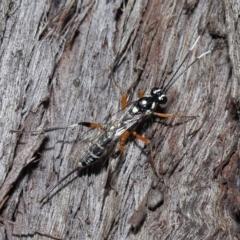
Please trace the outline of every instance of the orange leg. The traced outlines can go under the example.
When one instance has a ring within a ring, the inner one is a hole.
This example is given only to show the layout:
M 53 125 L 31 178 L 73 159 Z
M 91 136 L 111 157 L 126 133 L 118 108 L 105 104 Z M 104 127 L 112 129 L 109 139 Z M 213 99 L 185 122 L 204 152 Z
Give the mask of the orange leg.
M 151 142 L 148 138 L 146 138 L 134 131 L 134 132 L 131 133 L 138 139 L 148 144 L 149 144 L 150 148 L 151 161 L 152 160 L 153 161 L 152 147 Z
M 121 102 L 121 108 L 124 109 L 126 107 L 127 103 L 127 93 L 123 93 L 122 95 Z M 143 90 L 139 89 L 138 93 L 138 97 L 141 98 L 143 97 L 145 92 Z
M 158 113 L 154 112 L 153 115 L 158 117 L 165 118 L 176 116 L 178 116 L 178 114 L 164 113 Z
M 104 129 L 104 127 L 100 124 L 93 122 L 81 122 L 77 124 L 80 125 L 85 126 L 91 128 L 95 128 Z
M 119 147 L 117 151 L 114 155 L 115 158 L 120 154 L 123 152 L 125 143 L 130 135 L 131 132 L 130 131 L 126 131 L 120 136 Z
M 143 97 L 145 92 L 143 90 L 139 89 L 138 92 L 139 99 L 140 98 L 142 98 Z
M 118 151 L 117 149 L 116 156 L 117 156 L 121 153 L 123 152 L 124 148 L 124 146 L 126 142 L 130 135 L 131 134 L 135 135 L 133 136 L 140 140 L 146 143 L 151 145 L 151 141 L 147 138 L 146 138 L 139 134 L 134 131 L 135 132 L 125 131 L 120 137 L 120 141 Z M 150 147 L 151 155 L 152 158 L 152 147 Z
M 192 118 L 196 118 L 196 116 L 186 116 L 175 113 L 158 113 L 154 112 L 153 115 L 159 117 L 163 118 L 174 117 L 183 117 L 190 118 L 188 117 Z
M 138 139 L 148 144 L 152 142 L 147 138 L 146 138 L 134 131 L 134 132 L 131 133 Z
M 151 144 L 150 140 L 135 132 L 126 131 L 120 136 L 120 140 L 119 147 L 115 155 L 117 156 L 121 153 L 123 152 L 124 148 L 124 146 L 126 142 L 130 135 L 131 134 L 132 134 L 138 139 L 148 144 Z
M 148 144 L 149 144 L 150 150 L 150 162 L 153 169 L 153 170 L 157 176 L 158 176 L 158 175 L 155 168 L 154 163 L 153 153 L 152 148 L 151 141 L 147 138 L 146 138 L 134 131 L 133 132 L 127 131 L 123 133 L 120 138 L 120 145 L 117 152 L 114 155 L 114 157 L 116 157 L 121 153 L 123 152 L 124 148 L 124 146 L 126 142 L 130 135 L 131 134 L 135 135 L 133 136 L 140 140 Z
M 124 109 L 126 107 L 127 103 L 127 93 L 123 93 L 121 99 L 121 109 Z M 113 79 L 114 83 L 116 87 L 118 87 L 121 91 L 122 93 L 123 91 L 122 86 L 121 88 L 117 82 L 116 82 L 114 78 Z
M 131 133 L 138 139 L 148 144 L 149 144 L 150 152 L 150 161 L 152 168 L 156 175 L 157 176 L 158 176 L 157 172 L 155 168 L 154 161 L 152 146 L 151 141 L 147 138 L 146 138 L 139 134 L 135 132 Z
M 121 100 L 121 108 L 124 109 L 126 107 L 127 103 L 127 93 L 123 93 Z

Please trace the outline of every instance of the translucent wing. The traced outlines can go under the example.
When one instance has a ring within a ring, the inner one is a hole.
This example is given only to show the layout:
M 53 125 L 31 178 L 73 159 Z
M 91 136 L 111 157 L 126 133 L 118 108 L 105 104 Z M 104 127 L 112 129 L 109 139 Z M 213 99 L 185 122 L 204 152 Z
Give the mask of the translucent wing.
M 135 102 L 132 102 L 123 109 L 119 111 L 112 115 L 110 119 L 105 123 L 105 130 L 107 131 L 112 128 L 114 127 L 115 129 L 115 133 L 114 140 L 120 137 L 122 135 L 121 134 L 130 129 L 134 129 L 139 123 L 143 121 L 148 117 L 149 117 L 149 113 L 144 112 L 135 115 L 130 113 L 132 108 L 134 107 L 137 101 L 133 101 Z
M 92 164 L 100 158 L 102 157 L 105 152 L 108 152 L 124 132 L 130 129 L 133 129 L 143 120 L 150 115 L 145 113 L 140 113 L 135 115 L 131 113 L 132 108 L 134 107 L 136 102 L 133 102 L 125 108 L 119 111 L 112 116 L 107 120 L 103 126 L 103 129 L 93 129 L 95 130 L 87 133 L 88 137 L 81 141 L 76 143 L 74 147 L 70 158 L 74 158 L 74 161 L 78 162 L 79 166 L 84 167 L 88 166 Z

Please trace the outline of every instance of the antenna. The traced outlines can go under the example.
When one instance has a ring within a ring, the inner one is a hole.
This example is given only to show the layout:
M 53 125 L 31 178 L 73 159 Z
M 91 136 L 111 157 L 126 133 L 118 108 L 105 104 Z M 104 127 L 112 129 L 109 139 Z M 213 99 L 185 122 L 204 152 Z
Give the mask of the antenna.
M 165 88 L 166 89 L 167 87 L 171 82 L 178 72 L 180 68 L 181 68 L 183 64 L 194 48 L 199 40 L 201 36 L 198 36 L 197 40 L 195 41 L 192 47 L 190 47 L 188 52 L 181 63 L 178 67 L 177 69 L 169 81 Z M 164 86 L 166 78 L 165 79 L 162 85 L 163 86 Z
M 188 66 L 187 67 L 184 71 L 180 73 L 176 79 L 175 78 L 175 77 L 179 71 L 180 67 L 181 68 L 185 61 L 191 53 L 198 42 L 201 36 L 198 36 L 196 40 L 192 46 L 193 47 L 190 47 L 188 52 L 185 56 L 183 60 L 180 64 L 175 72 L 165 87 L 162 87 L 164 88 L 163 89 L 166 93 L 170 87 L 171 86 L 172 86 L 181 75 L 194 63 L 199 59 L 205 55 L 211 52 L 211 50 L 202 54 L 203 55 L 198 56 L 197 59 L 196 59 Z M 166 78 L 162 85 L 163 86 L 164 86 Z
M 218 48 L 214 49 L 211 49 L 205 52 L 200 55 L 187 66 L 185 70 L 184 70 L 172 81 L 173 78 L 171 78 L 171 79 L 167 85 L 165 86 L 164 90 L 166 93 L 169 89 L 179 78 L 181 76 L 195 63 L 201 58 L 206 55 L 217 49 L 220 49 Z M 174 74 L 174 78 L 175 76 L 177 74 Z M 182 61 L 181 66 L 183 63 Z M 185 56 L 185 58 L 184 61 L 186 58 Z

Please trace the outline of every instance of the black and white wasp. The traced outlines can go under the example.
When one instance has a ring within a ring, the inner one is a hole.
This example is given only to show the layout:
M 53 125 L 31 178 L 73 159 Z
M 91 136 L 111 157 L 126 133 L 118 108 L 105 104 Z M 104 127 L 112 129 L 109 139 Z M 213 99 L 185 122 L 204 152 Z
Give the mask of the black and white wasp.
M 91 122 L 80 122 L 72 125 L 61 127 L 47 128 L 40 131 L 28 131 L 34 133 L 44 133 L 60 129 L 73 128 L 80 125 L 92 128 L 96 128 L 99 130 L 88 139 L 89 145 L 84 149 L 82 149 L 82 153 L 78 162 L 77 167 L 58 182 L 55 186 L 50 189 L 41 201 L 41 202 L 60 184 L 72 174 L 80 169 L 85 168 L 93 164 L 104 156 L 105 153 L 115 144 L 120 141 L 117 153 L 122 152 L 126 141 L 131 134 L 146 143 L 150 143 L 150 140 L 136 133 L 135 130 L 139 124 L 143 122 L 152 116 L 163 118 L 174 116 L 178 114 L 161 113 L 155 112 L 158 107 L 167 103 L 167 92 L 174 82 L 193 64 L 205 55 L 211 52 L 212 50 L 207 51 L 199 56 L 191 63 L 187 67 L 187 68 L 176 77 L 176 75 L 183 64 L 199 40 L 199 36 L 194 44 L 189 50 L 182 62 L 166 86 L 164 86 L 164 82 L 160 88 L 156 87 L 152 88 L 150 96 L 144 96 L 142 90 L 139 94 L 139 99 L 128 104 L 126 102 L 126 96 L 123 96 L 122 101 L 122 110 L 113 115 L 113 117 L 104 125 Z M 23 132 L 25 131 L 11 130 L 11 132 Z

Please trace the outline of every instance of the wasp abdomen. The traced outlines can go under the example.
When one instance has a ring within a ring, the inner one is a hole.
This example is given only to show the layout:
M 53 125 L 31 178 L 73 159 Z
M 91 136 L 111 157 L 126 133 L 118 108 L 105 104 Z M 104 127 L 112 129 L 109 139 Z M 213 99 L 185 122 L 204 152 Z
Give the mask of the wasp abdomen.
M 91 165 L 101 158 L 104 154 L 109 145 L 111 144 L 112 140 L 113 139 L 104 139 L 106 140 L 98 143 L 93 144 L 89 149 L 87 153 L 83 159 L 78 163 L 78 165 L 80 168 L 84 168 L 89 166 Z

